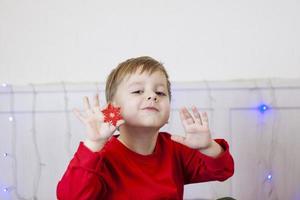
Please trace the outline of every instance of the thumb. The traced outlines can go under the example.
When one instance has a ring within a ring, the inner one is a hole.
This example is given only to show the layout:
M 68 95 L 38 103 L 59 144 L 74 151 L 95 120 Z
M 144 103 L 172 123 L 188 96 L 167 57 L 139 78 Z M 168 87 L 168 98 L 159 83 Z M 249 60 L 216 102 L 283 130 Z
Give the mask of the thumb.
M 73 108 L 72 111 L 75 116 L 82 122 L 84 123 L 85 119 L 83 115 L 82 117 L 82 114 L 80 112 L 78 108 Z
M 125 120 L 121 119 L 122 120 L 118 120 L 116 126 L 117 127 L 118 127 L 125 123 Z
M 125 123 L 125 120 L 118 120 L 116 126 L 113 125 L 109 123 L 109 128 L 111 132 L 115 132 L 121 125 Z
M 173 141 L 180 143 L 184 145 L 185 145 L 185 137 L 180 136 L 176 135 L 172 135 L 171 138 Z

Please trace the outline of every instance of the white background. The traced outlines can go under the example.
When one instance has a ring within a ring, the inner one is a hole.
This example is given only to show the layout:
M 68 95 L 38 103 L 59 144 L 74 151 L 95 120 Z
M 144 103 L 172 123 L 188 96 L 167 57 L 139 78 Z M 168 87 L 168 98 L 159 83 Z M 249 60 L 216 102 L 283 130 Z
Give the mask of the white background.
M 45 0 L 41 1 L 25 0 L 0 0 L 0 81 L 15 84 L 61 82 L 104 81 L 109 72 L 120 62 L 128 58 L 144 55 L 152 56 L 164 63 L 169 71 L 172 81 L 228 80 L 235 79 L 280 78 L 300 78 L 300 2 L 296 0 L 235 0 L 220 1 L 214 0 L 199 1 L 193 0 L 182 1 L 176 0 L 153 0 L 149 1 L 141 0 L 112 1 L 80 0 Z

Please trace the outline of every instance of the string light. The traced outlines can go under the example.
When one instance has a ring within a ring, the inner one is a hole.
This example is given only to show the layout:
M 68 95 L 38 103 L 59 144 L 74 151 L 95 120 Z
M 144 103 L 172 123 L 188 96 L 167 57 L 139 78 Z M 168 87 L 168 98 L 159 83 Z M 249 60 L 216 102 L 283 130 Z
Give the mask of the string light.
M 2 191 L 6 193 L 12 191 L 14 188 L 14 186 L 8 186 L 10 187 L 5 187 L 1 190 L 4 190 Z
M 8 119 L 10 122 L 14 121 L 14 119 L 11 115 Z
M 1 83 L 2 87 L 7 87 L 9 85 L 6 83 L 2 83 L 2 85 Z
M 267 179 L 270 181 L 272 179 L 272 175 L 270 174 L 268 174 Z
M 258 106 L 258 110 L 262 113 L 266 112 L 269 108 L 270 107 L 265 104 L 262 104 Z
M 6 157 L 8 156 L 8 153 L 3 153 L 3 156 Z

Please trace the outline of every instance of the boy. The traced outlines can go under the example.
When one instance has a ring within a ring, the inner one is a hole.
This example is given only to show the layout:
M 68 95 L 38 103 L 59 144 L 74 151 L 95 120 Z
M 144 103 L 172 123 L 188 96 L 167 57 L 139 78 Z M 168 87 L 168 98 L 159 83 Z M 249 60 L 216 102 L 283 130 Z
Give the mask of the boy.
M 78 109 L 74 110 L 75 115 L 84 123 L 87 129 L 87 139 L 81 143 L 57 188 L 57 196 L 59 200 L 84 199 L 143 199 L 147 200 L 160 199 L 182 199 L 184 184 L 217 180 L 223 181 L 233 175 L 234 167 L 233 160 L 229 152 L 228 144 L 222 139 L 212 140 L 208 125 L 207 113 L 200 113 L 194 106 L 191 113 L 185 108 L 180 109 L 180 115 L 185 131 L 185 137 L 175 136 L 158 130 L 168 122 L 170 111 L 171 90 L 168 75 L 161 63 L 150 57 L 140 57 L 127 60 L 119 64 L 108 77 L 106 84 L 106 99 L 109 107 L 101 112 L 98 96 L 94 97 L 94 106 L 90 105 L 88 98 L 84 96 L 84 108 L 86 115 L 82 115 Z M 115 112 L 104 115 L 108 108 L 114 110 Z M 112 135 L 117 128 L 121 131 L 119 135 Z M 107 121 L 107 117 L 118 117 L 113 121 Z

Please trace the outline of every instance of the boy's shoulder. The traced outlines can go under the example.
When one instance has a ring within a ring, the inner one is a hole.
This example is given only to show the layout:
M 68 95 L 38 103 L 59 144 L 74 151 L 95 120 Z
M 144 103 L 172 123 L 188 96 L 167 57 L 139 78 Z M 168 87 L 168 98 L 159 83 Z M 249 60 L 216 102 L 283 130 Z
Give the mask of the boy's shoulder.
M 159 132 L 158 141 L 160 141 L 160 143 L 164 143 L 164 145 L 166 144 L 171 145 L 176 148 L 177 146 L 177 148 L 183 144 L 178 143 L 171 139 L 172 134 L 171 134 L 168 132 Z
M 162 131 L 163 132 L 159 132 L 159 134 L 160 136 L 165 137 L 170 139 L 171 135 L 170 133 Z
M 173 149 L 180 152 L 193 151 L 195 150 L 193 149 L 192 149 L 186 146 L 171 139 L 172 134 L 171 134 L 168 132 L 159 132 L 159 139 L 157 140 L 163 141 L 160 143 L 168 144 L 166 145 L 172 146 Z
M 166 142 L 170 142 L 173 143 L 174 142 L 171 138 L 172 134 L 171 134 L 168 132 L 159 132 L 158 140 L 162 140 Z

